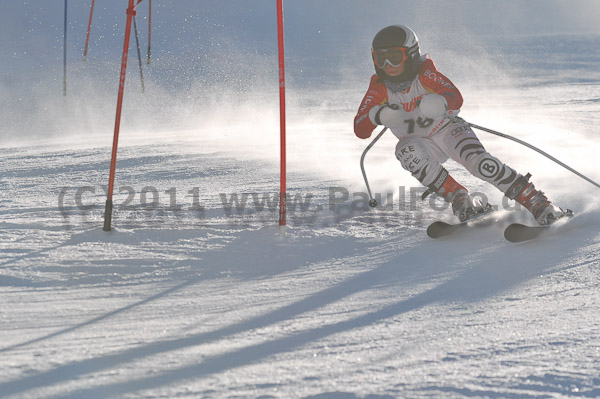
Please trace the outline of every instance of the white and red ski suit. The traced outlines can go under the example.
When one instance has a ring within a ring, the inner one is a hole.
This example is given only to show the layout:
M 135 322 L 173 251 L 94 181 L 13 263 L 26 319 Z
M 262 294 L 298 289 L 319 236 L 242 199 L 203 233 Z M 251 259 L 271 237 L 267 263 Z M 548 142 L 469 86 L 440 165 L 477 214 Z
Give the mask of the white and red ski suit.
M 434 63 L 428 55 L 423 55 L 416 77 L 400 89 L 382 79 L 377 75 L 372 76 L 369 87 L 361 103 L 354 121 L 354 132 L 361 139 L 369 138 L 376 126 L 369 117 L 369 111 L 375 106 L 388 103 L 399 105 L 405 112 L 404 124 L 399 127 L 390 129 L 399 140 L 396 149 L 396 156 L 403 166 L 407 170 L 424 185 L 437 190 L 441 182 L 448 174 L 442 165 L 450 158 L 461 164 L 472 174 L 479 178 L 489 182 L 505 193 L 520 176 L 512 169 L 487 152 L 471 128 L 463 122 L 450 120 L 448 115 L 457 115 L 463 103 L 462 94 L 449 79 L 438 71 Z M 421 98 L 430 94 L 439 94 L 447 100 L 447 113 L 435 120 L 422 117 L 417 104 Z

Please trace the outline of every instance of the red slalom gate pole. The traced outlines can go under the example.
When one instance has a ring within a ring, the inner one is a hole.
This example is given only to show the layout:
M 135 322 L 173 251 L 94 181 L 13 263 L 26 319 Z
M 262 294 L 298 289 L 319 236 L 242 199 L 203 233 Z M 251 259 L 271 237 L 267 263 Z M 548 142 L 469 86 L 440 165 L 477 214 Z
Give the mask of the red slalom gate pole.
M 114 181 L 116 166 L 116 162 L 121 115 L 123 97 L 126 74 L 128 54 L 132 21 L 133 17 L 136 13 L 134 4 L 134 0 L 129 0 L 129 5 L 126 12 L 127 16 L 125 35 L 122 58 L 116 113 L 114 133 L 112 153 L 110 168 L 109 186 L 108 186 L 106 206 L 105 207 L 104 224 L 103 231 L 111 231 L 111 224 L 113 203 L 112 200 L 114 188 Z
M 83 61 L 86 61 L 87 57 L 88 48 L 89 44 L 89 40 L 91 29 L 92 20 L 95 1 L 96 0 L 92 0 L 91 5 L 90 14 L 85 44 L 84 50 Z
M 284 43 L 283 4 L 283 0 L 277 0 L 277 20 L 278 42 L 279 68 L 279 83 L 280 105 L 280 198 L 279 221 L 280 229 L 284 230 L 286 223 L 286 139 L 285 84 L 285 66 Z

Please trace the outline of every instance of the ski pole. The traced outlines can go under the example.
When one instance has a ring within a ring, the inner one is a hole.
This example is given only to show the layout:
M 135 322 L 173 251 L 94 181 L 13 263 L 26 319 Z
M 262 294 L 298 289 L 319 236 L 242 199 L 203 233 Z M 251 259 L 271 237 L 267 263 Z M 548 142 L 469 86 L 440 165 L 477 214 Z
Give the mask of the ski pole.
M 366 174 L 364 166 L 364 161 L 366 154 L 387 130 L 386 126 L 371 142 L 366 148 L 363 152 L 360 160 L 360 164 L 363 176 L 367 189 L 370 200 L 368 205 L 373 208 L 377 206 L 377 200 L 372 197 L 372 195 Z
M 543 155 L 566 169 L 584 179 L 595 186 L 600 188 L 600 184 L 599 184 L 577 171 L 555 158 L 545 152 L 534 146 L 517 138 L 511 136 L 500 132 L 496 131 L 474 124 L 470 123 L 459 117 L 452 117 L 454 121 L 466 123 L 469 126 L 485 132 L 509 139 L 525 146 Z

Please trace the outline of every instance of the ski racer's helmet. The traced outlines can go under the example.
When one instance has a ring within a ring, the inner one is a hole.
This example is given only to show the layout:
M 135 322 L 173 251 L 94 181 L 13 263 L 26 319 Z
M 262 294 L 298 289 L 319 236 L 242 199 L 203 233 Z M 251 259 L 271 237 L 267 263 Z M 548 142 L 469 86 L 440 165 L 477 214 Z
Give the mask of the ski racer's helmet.
M 413 80 L 417 74 L 420 63 L 420 52 L 418 39 L 414 31 L 409 27 L 402 25 L 393 25 L 382 29 L 375 36 L 372 43 L 372 54 L 375 70 L 378 76 L 383 79 L 397 83 Z M 388 62 L 393 65 L 398 64 L 405 60 L 405 70 L 401 75 L 393 77 L 386 74 L 383 69 L 384 65 Z

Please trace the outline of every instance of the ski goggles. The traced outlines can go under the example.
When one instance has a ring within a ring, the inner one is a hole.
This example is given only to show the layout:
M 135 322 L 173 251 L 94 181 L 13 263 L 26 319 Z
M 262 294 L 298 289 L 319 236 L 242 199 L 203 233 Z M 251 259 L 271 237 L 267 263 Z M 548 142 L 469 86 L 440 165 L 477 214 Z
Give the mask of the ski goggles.
M 408 58 L 407 53 L 408 49 L 405 47 L 389 47 L 391 48 L 377 49 L 372 50 L 372 55 L 374 62 L 377 67 L 383 69 L 387 63 L 388 64 L 393 67 L 397 67 Z

